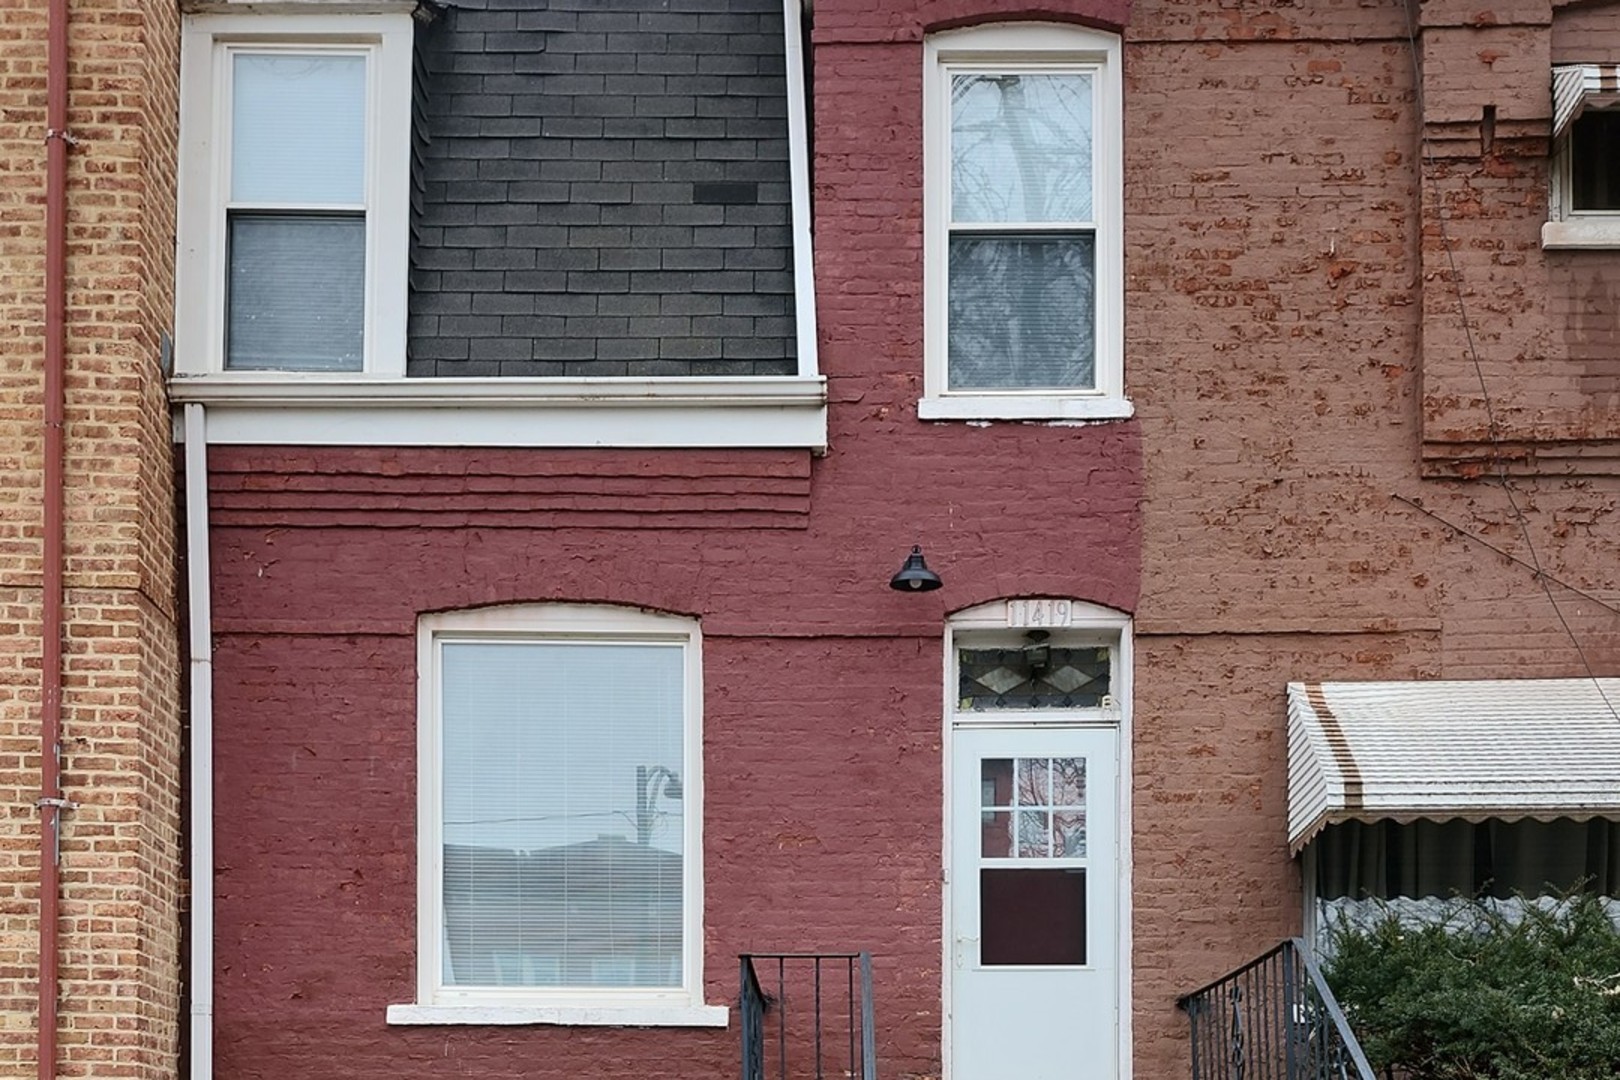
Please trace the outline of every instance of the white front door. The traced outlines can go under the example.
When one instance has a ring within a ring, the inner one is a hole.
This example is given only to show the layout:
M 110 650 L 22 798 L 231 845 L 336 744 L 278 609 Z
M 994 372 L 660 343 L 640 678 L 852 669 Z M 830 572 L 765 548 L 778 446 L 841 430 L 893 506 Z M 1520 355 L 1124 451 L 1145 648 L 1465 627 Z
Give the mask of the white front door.
M 1117 817 L 1118 732 L 1117 728 L 1045 725 L 955 727 L 952 746 L 950 897 L 950 1080 L 1118 1080 Z

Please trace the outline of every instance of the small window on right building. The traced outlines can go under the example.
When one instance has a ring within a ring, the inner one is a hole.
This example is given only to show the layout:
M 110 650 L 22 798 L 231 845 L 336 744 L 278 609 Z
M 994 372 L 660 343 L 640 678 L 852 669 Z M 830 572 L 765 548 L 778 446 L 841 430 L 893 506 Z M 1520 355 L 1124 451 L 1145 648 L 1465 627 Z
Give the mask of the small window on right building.
M 1563 65 L 1553 69 L 1553 120 L 1548 223 L 1543 230 L 1543 247 L 1620 247 L 1620 64 Z
M 925 49 L 925 392 L 918 411 L 923 419 L 1103 419 L 1131 415 L 1123 385 L 1123 298 L 1120 38 L 1081 27 L 1020 23 L 949 31 L 930 36 Z

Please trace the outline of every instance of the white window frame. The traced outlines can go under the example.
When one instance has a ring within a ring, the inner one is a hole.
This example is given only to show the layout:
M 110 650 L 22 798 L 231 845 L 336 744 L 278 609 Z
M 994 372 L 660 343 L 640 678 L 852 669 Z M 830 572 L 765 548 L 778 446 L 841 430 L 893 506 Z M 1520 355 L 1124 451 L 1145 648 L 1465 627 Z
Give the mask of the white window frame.
M 577 604 L 533 604 L 424 615 L 418 621 L 417 924 L 417 991 L 415 1003 L 390 1005 L 386 1014 L 389 1024 L 530 1024 L 725 1027 L 730 1010 L 703 1003 L 702 748 L 701 632 L 696 619 L 628 608 Z M 555 641 L 679 645 L 685 652 L 685 721 L 683 775 L 683 984 L 675 988 L 447 987 L 441 984 L 443 929 L 442 892 L 442 789 L 441 648 L 447 642 L 551 642 Z
M 1548 173 L 1549 186 L 1548 221 L 1543 225 L 1541 237 L 1543 249 L 1620 248 L 1620 210 L 1576 210 L 1573 201 L 1573 146 L 1575 121 L 1570 121 L 1565 131 L 1553 137 Z M 1608 99 L 1597 103 L 1613 109 L 1612 94 L 1587 91 L 1582 93 L 1583 100 Z M 1565 72 L 1582 65 L 1564 65 L 1559 70 Z
M 931 34 L 924 46 L 924 394 L 918 403 L 918 416 L 924 420 L 984 419 L 1078 421 L 1123 418 L 1133 414 L 1124 386 L 1124 320 L 1122 106 L 1121 43 L 1119 35 L 1066 24 L 1023 23 L 987 25 Z M 1093 74 L 1093 186 L 1095 238 L 1094 389 L 1018 391 L 950 391 L 948 380 L 948 266 L 951 175 L 950 136 L 950 92 L 952 71 L 962 67 Z
M 405 374 L 408 270 L 412 50 L 413 22 L 410 14 L 195 15 L 185 18 L 181 49 L 175 369 L 180 376 L 226 376 L 227 226 L 231 148 L 231 55 L 241 52 L 363 53 L 367 59 L 365 198 L 366 228 L 363 364 L 360 372 L 261 371 L 228 373 L 231 378 L 273 382 L 398 377 Z

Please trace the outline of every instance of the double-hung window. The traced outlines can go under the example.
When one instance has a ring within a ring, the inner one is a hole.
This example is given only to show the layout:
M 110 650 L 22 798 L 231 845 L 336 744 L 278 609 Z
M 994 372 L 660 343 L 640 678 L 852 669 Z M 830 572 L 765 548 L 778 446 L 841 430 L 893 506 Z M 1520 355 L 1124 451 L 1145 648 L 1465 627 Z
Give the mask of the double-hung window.
M 702 1005 L 701 870 L 700 642 L 696 620 L 619 608 L 578 605 L 538 605 L 426 616 L 419 637 L 418 1002 L 389 1009 L 395 1023 L 575 1023 L 724 1025 L 726 1009 Z
M 1115 35 L 1061 25 L 1002 25 L 941 33 L 928 39 L 925 75 L 926 210 L 926 381 L 919 414 L 925 418 L 1102 418 L 1130 414 L 1123 393 L 1119 42 Z
M 411 26 L 409 15 L 193 16 L 187 22 L 182 58 L 182 144 L 176 369 L 184 375 L 226 371 L 344 374 L 402 374 L 404 361 Z

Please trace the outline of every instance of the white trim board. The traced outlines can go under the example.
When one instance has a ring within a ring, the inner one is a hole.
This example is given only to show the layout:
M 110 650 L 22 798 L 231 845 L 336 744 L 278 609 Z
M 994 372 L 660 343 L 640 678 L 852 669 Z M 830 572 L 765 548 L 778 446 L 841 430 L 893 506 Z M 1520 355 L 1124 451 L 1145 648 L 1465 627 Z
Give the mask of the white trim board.
M 250 445 L 703 448 L 799 448 L 822 454 L 827 446 L 826 380 L 821 377 L 705 377 L 558 379 L 535 378 L 453 379 L 315 378 L 215 375 L 171 380 L 169 393 L 174 404 L 208 404 L 210 443 Z
M 808 123 L 801 0 L 783 0 L 784 14 L 788 132 L 789 136 L 797 369 L 801 377 L 814 377 L 819 371 L 815 277 L 813 249 Z

